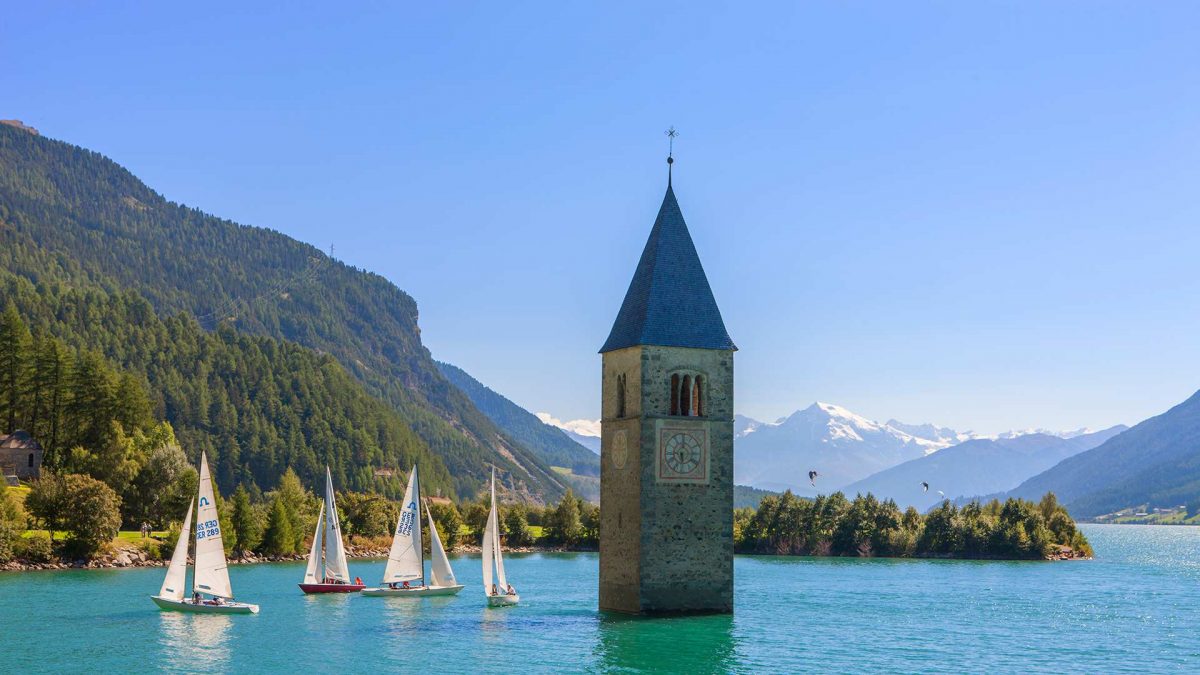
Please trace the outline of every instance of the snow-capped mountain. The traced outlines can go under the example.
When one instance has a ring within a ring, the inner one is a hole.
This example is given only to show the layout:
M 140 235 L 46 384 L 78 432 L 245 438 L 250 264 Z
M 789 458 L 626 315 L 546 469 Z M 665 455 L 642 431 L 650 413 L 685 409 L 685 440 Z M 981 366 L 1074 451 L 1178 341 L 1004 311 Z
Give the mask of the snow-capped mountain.
M 735 464 L 735 482 L 771 490 L 791 489 L 798 494 L 827 493 L 886 468 L 920 457 L 952 444 L 931 425 L 905 425 L 931 437 L 914 435 L 889 424 L 875 422 L 837 405 L 819 402 L 773 423 L 762 423 L 745 417 L 735 423 Z M 819 473 L 815 487 L 809 483 L 808 473 L 812 469 Z
M 947 427 L 941 427 L 931 424 L 907 424 L 894 419 L 889 419 L 885 425 L 916 437 L 942 444 L 950 445 L 981 437 L 973 432 L 959 432 Z
M 593 420 L 581 419 L 566 421 L 559 420 L 546 412 L 539 412 L 535 414 L 539 420 L 546 424 L 557 427 L 573 440 L 596 453 L 599 454 L 601 449 L 600 420 Z
M 1034 434 L 1042 434 L 1068 439 L 1092 433 L 1086 429 L 1064 432 L 1030 429 L 988 435 L 929 424 L 910 424 L 891 419 L 881 424 L 837 405 L 818 402 L 774 422 L 764 422 L 739 414 L 734 417 L 736 483 L 771 490 L 791 489 L 799 495 L 827 494 L 886 469 L 971 440 L 1003 440 Z M 563 421 L 544 411 L 536 414 L 542 422 L 562 429 L 568 436 L 597 453 L 600 449 L 600 421 L 584 419 Z M 815 489 L 807 479 L 810 469 L 819 472 Z

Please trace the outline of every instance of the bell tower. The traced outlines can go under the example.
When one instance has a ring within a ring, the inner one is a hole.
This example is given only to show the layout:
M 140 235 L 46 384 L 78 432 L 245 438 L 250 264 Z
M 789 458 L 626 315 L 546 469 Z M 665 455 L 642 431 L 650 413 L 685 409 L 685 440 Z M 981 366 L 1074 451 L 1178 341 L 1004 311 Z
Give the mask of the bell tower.
M 733 356 L 736 348 L 727 331 L 674 194 L 670 176 L 665 197 L 610 334 L 602 349 L 602 424 L 599 606 L 603 610 L 640 614 L 729 613 L 733 608 Z

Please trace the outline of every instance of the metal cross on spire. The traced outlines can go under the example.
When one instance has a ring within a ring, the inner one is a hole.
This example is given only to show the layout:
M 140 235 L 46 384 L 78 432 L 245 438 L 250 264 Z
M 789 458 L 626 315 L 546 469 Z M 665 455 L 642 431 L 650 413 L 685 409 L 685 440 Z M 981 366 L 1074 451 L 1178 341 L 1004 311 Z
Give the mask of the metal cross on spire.
M 679 135 L 673 124 L 664 134 L 669 138 L 669 153 L 667 161 L 668 165 L 668 184 L 670 187 L 672 174 L 671 176 L 673 161 L 673 141 Z

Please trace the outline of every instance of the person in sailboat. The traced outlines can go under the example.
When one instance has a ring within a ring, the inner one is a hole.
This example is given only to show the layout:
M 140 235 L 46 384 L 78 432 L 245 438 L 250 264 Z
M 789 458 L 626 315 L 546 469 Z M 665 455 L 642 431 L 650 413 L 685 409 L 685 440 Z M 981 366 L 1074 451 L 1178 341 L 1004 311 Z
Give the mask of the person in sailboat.
M 510 584 L 508 584 L 506 590 L 506 594 L 509 595 L 517 595 L 517 593 L 514 587 Z
M 192 604 L 198 605 L 202 604 L 202 599 L 201 594 L 197 591 L 193 592 Z

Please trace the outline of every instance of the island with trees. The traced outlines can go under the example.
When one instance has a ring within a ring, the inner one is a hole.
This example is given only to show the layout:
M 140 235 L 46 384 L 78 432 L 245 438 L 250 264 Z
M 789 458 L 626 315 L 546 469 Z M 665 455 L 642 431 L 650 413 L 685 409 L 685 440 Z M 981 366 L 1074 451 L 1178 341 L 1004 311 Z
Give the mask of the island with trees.
M 840 492 L 810 500 L 797 497 L 790 492 L 764 498 L 756 509 L 745 508 L 735 511 L 735 550 L 742 553 L 826 556 L 951 558 L 1025 560 L 1091 558 L 1093 550 L 1065 508 L 1057 500 L 1053 493 L 1048 493 L 1037 503 L 1021 499 L 995 500 L 985 503 L 971 502 L 959 507 L 947 500 L 923 514 L 911 507 L 902 511 L 893 500 L 880 501 L 870 494 L 849 500 Z

